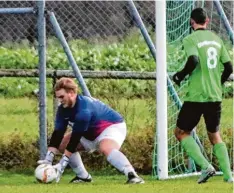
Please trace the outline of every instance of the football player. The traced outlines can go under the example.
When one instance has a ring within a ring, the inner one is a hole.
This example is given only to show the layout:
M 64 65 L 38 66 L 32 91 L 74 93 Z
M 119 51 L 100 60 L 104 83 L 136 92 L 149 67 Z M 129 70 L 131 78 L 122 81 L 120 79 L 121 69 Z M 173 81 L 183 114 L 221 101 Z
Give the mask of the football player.
M 197 143 L 190 134 L 199 121 L 201 116 L 203 115 L 205 120 L 208 136 L 213 148 L 214 153 L 218 160 L 221 169 L 223 173 L 224 181 L 229 182 L 233 182 L 228 153 L 226 146 L 220 135 L 219 129 L 221 113 L 222 90 L 222 86 L 233 71 L 230 58 L 222 40 L 215 34 L 209 30 L 206 29 L 209 21 L 205 10 L 201 8 L 195 8 L 191 13 L 190 24 L 194 31 L 194 32 L 183 39 L 183 44 L 187 57 L 187 61 L 183 69 L 175 74 L 173 77 L 174 82 L 179 85 L 184 78 L 189 75 L 187 92 L 184 101 L 183 105 L 179 113 L 177 121 L 177 127 L 175 130 L 175 135 L 187 153 L 202 169 L 202 173 L 198 181 L 198 183 L 206 182 L 209 178 L 215 174 L 215 170 L 211 164 L 206 159 L 203 155 Z
M 56 97 L 62 105 L 58 107 L 55 124 L 55 128 L 52 134 L 46 156 L 44 160 L 39 160 L 38 164 L 48 163 L 52 164 L 54 157 L 60 150 L 64 153 L 59 163 L 54 166 L 58 172 L 56 182 L 59 182 L 60 178 L 66 167 L 69 163 L 70 166 L 76 174 L 75 178 L 71 180 L 71 183 L 87 182 L 91 182 L 92 178 L 85 168 L 78 150 L 82 148 L 91 153 L 96 150 L 97 150 L 104 154 L 111 165 L 127 176 L 127 183 L 134 184 L 139 184 L 144 183 L 143 179 L 138 176 L 130 162 L 120 150 L 120 148 L 126 137 L 127 130 L 125 121 L 121 115 L 107 105 L 97 99 L 77 94 L 78 86 L 71 78 L 61 78 L 56 83 L 54 88 Z M 72 131 L 65 135 L 68 125 L 72 125 Z

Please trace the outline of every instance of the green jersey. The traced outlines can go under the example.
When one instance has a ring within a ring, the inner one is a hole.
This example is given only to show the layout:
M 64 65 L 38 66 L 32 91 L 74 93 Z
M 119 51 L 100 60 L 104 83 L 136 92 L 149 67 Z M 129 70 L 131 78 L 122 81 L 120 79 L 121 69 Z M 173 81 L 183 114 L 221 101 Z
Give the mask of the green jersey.
M 188 86 L 186 94 L 185 101 L 200 102 L 213 102 L 222 100 L 222 95 L 221 76 L 223 63 L 230 61 L 230 58 L 226 49 L 223 44 L 222 40 L 216 35 L 212 32 L 208 30 L 198 30 L 188 36 L 183 40 L 183 44 L 187 57 L 193 55 L 198 56 L 199 60 L 199 64 L 197 65 L 195 69 L 190 76 L 188 81 Z

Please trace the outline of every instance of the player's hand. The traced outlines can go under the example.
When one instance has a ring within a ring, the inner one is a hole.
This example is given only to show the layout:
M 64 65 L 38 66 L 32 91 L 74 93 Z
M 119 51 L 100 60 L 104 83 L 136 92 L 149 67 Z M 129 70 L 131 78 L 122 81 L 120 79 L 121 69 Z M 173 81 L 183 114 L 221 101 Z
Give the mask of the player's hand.
M 64 170 L 62 172 L 62 165 L 59 163 L 53 166 L 55 169 L 57 174 L 56 178 L 56 182 L 57 184 L 60 180 Z
M 182 80 L 181 80 L 178 72 L 174 74 L 172 78 L 175 83 L 179 86 L 180 86 L 180 84 Z
M 52 165 L 53 160 L 55 156 L 55 154 L 51 151 L 47 151 L 45 158 L 41 160 L 38 160 L 37 163 L 39 165 L 44 164 L 48 164 Z
M 69 162 L 69 158 L 65 155 L 63 155 L 63 156 L 58 164 L 57 164 L 53 166 L 56 170 L 57 174 L 56 180 L 57 184 L 59 182 L 62 175 L 65 169 Z
M 38 160 L 37 163 L 38 165 L 45 164 L 51 164 L 49 165 L 53 164 L 48 160 Z

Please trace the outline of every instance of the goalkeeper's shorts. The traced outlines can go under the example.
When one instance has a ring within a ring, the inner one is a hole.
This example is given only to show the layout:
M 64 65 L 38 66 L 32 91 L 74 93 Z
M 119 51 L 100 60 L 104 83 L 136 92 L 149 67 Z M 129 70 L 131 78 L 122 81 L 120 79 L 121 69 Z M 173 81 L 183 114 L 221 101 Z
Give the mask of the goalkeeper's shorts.
M 106 128 L 95 140 L 91 141 L 87 139 L 84 137 L 81 138 L 80 141 L 81 144 L 87 152 L 91 153 L 98 149 L 99 143 L 104 139 L 111 139 L 118 143 L 119 146 L 121 147 L 126 137 L 127 130 L 125 121 L 121 123 L 114 124 Z

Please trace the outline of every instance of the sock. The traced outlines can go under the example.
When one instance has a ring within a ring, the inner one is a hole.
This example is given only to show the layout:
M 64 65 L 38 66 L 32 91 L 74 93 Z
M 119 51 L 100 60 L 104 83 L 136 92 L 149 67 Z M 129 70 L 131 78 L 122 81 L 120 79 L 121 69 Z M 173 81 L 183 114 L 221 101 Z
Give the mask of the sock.
M 220 142 L 222 143 L 218 143 L 214 145 L 213 150 L 214 153 L 218 160 L 221 170 L 222 170 L 224 179 L 227 180 L 233 177 L 232 176 L 232 175 L 230 167 L 230 163 L 228 153 L 226 146 L 224 142 Z
M 70 167 L 71 167 L 78 177 L 83 178 L 87 178 L 89 174 L 88 173 L 83 164 L 80 154 L 77 152 L 73 153 L 70 157 L 69 162 Z
M 201 168 L 203 170 L 207 169 L 210 164 L 206 159 L 201 152 L 201 151 L 198 145 L 195 140 L 194 140 L 192 136 L 189 136 L 185 138 L 181 141 L 181 144 L 184 149 L 189 156 L 194 160 L 196 164 L 198 164 Z
M 129 172 L 133 172 L 135 175 L 135 171 L 131 164 L 124 154 L 118 150 L 114 149 L 115 150 L 112 150 L 110 154 L 107 157 L 107 161 L 113 166 L 121 172 L 125 174 L 127 177 Z

